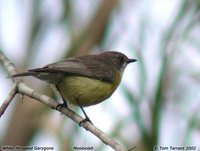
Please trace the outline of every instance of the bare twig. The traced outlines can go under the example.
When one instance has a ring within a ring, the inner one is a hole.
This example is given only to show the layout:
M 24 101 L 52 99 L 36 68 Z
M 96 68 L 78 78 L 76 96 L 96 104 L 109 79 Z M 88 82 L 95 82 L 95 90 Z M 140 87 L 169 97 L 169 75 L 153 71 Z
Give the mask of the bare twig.
M 19 78 L 14 78 L 13 81 L 16 85 L 16 90 L 13 92 L 11 93 L 15 93 L 17 92 L 23 95 L 29 96 L 30 97 L 45 104 L 54 109 L 58 106 L 59 103 L 51 98 L 49 97 L 34 91 L 34 90 L 29 87 Z M 92 133 L 96 136 L 103 142 L 111 147 L 117 151 L 123 151 L 127 150 L 99 129 L 89 122 L 86 122 L 81 126 Z M 13 64 L 6 58 L 1 50 L 0 51 L 0 61 L 10 76 L 16 73 L 16 70 Z M 78 124 L 84 119 L 71 110 L 66 108 L 58 108 L 57 110 L 71 119 Z M 12 95 L 13 96 L 16 94 Z M 8 98 L 9 100 L 9 97 Z
M 0 109 L 0 119 L 1 117 L 4 113 L 11 102 L 17 93 L 17 86 L 15 85 L 14 87 L 10 92 L 8 96 L 1 106 Z

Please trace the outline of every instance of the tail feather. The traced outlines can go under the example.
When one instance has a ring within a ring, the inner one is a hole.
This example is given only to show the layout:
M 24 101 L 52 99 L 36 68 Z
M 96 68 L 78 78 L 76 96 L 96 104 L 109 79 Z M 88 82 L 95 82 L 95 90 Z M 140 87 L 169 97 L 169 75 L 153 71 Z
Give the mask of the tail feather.
M 12 75 L 11 77 L 15 77 L 28 76 L 33 76 L 37 73 L 28 71 L 26 72 L 20 73 Z

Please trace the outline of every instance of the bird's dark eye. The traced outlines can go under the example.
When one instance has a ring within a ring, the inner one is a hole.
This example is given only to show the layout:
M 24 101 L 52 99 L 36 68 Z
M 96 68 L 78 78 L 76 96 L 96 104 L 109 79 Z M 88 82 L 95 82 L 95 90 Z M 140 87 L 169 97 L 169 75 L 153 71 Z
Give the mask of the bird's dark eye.
M 124 59 L 123 57 L 120 57 L 120 62 L 123 63 Z

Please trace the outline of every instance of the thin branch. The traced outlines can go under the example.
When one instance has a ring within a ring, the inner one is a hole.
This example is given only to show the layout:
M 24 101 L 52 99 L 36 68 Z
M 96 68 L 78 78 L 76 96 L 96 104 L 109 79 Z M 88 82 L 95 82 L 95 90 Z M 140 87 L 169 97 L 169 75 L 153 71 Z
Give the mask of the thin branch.
M 16 85 L 17 89 L 17 92 L 23 95 L 25 95 L 35 99 L 36 100 L 41 102 L 54 109 L 56 109 L 56 108 L 59 104 L 58 102 L 49 97 L 39 93 L 35 91 L 29 87 L 19 78 L 14 78 L 13 81 Z M 114 140 L 108 136 L 103 132 L 99 129 L 89 122 L 86 122 L 81 126 L 92 133 L 97 137 L 103 142 L 113 148 L 114 150 L 119 151 L 125 151 L 126 149 L 119 144 Z M 0 61 L 10 76 L 11 76 L 16 73 L 16 69 L 12 63 L 7 59 L 1 50 L 0 51 Z M 78 124 L 83 120 L 83 118 L 71 110 L 67 108 L 57 108 L 57 110 L 71 119 Z
M 14 86 L 14 87 L 10 92 L 8 96 L 1 106 L 0 109 L 0 119 L 1 117 L 4 113 L 11 102 L 17 93 L 17 85 Z

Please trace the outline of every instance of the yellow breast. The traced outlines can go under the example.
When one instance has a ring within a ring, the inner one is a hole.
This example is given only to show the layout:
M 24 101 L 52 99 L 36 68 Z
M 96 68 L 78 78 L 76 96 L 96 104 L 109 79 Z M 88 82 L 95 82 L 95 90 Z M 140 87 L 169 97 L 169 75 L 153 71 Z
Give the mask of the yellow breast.
M 119 72 L 116 72 L 116 76 L 114 81 L 113 83 L 109 83 L 98 80 L 80 76 L 66 76 L 58 85 L 61 95 L 65 100 L 70 102 L 72 104 L 77 105 L 77 98 L 82 106 L 87 106 L 94 105 L 103 101 L 112 95 L 112 94 L 118 86 L 121 80 L 121 76 Z

